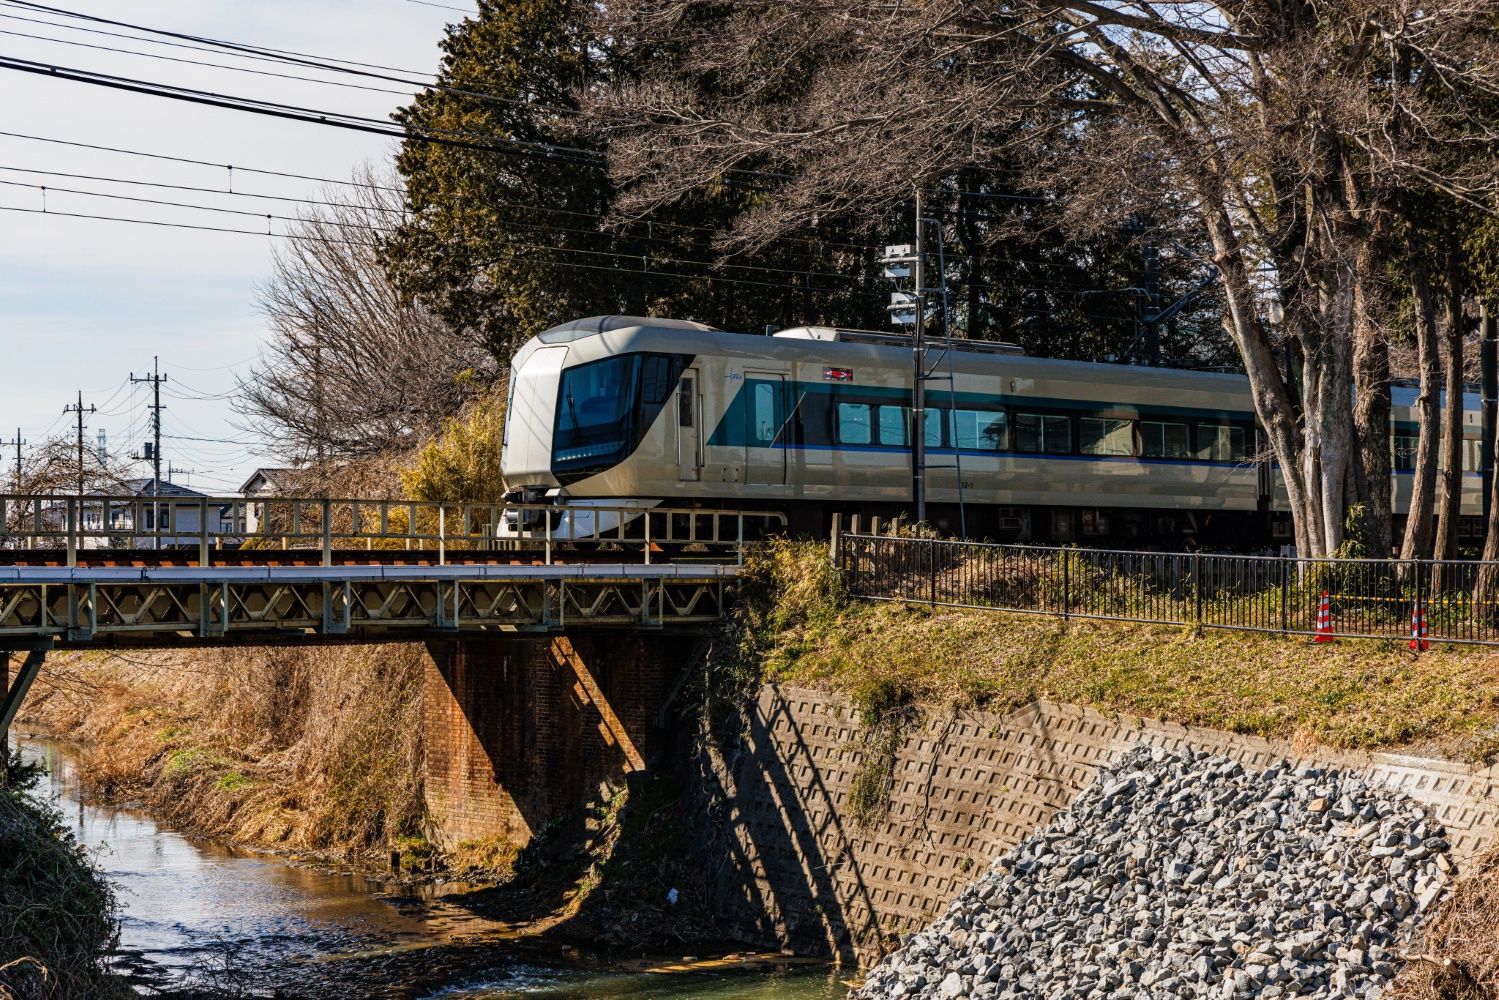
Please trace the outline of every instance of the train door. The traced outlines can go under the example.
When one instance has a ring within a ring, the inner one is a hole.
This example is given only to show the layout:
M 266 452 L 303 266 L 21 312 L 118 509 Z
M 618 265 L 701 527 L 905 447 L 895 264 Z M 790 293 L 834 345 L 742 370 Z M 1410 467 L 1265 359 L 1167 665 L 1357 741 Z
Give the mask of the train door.
M 701 475 L 701 435 L 700 431 L 701 401 L 697 392 L 697 371 L 687 370 L 681 376 L 677 406 L 679 479 L 683 482 L 698 481 Z
M 785 395 L 785 376 L 777 373 L 746 371 L 745 443 L 746 484 L 783 485 L 786 480 L 786 453 L 781 433 L 787 414 Z

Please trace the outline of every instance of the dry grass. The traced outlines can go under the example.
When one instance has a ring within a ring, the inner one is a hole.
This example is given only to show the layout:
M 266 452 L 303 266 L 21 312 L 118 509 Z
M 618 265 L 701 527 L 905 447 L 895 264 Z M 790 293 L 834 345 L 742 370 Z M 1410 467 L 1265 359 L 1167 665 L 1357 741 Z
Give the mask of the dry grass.
M 115 942 L 114 893 L 55 815 L 15 789 L 0 789 L 0 998 L 7 1000 L 49 1000 L 84 996 L 104 999 L 131 995 L 123 982 L 105 971 L 104 961 Z
M 1468 869 L 1468 873 L 1427 922 L 1418 941 L 1410 950 L 1410 959 L 1391 991 L 1386 994 L 1387 1000 L 1493 1000 L 1499 996 L 1499 850 L 1493 850 Z
M 907 691 L 916 702 L 1011 708 L 1040 698 L 1240 733 L 1343 749 L 1402 749 L 1472 761 L 1489 761 L 1499 749 L 1499 650 L 1439 645 L 1419 656 L 1397 643 L 1344 640 L 1322 646 L 1301 638 L 1103 622 L 1084 622 L 1010 613 L 923 609 L 898 604 L 845 600 L 827 563 L 825 546 L 788 544 L 771 545 L 755 562 L 758 581 L 756 606 L 746 610 L 746 642 L 770 679 L 844 691 L 852 696 L 884 686 Z
M 200 651 L 193 653 L 92 653 L 55 656 L 40 676 L 23 721 L 27 727 L 78 743 L 88 791 L 106 801 L 138 802 L 176 828 L 268 847 L 349 857 L 383 853 L 392 843 L 420 837 L 423 812 L 421 785 L 421 690 L 425 653 L 421 646 L 389 646 Z

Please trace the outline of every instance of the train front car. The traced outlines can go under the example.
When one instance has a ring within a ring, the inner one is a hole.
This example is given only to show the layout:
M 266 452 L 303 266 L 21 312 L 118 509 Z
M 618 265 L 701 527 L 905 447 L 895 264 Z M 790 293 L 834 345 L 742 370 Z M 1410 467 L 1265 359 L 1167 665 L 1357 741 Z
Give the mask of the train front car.
M 549 532 L 552 538 L 584 539 L 605 537 L 633 519 L 633 511 L 644 511 L 660 502 L 646 490 L 663 484 L 640 482 L 639 469 L 675 465 L 678 456 L 654 455 L 661 450 L 660 434 L 651 434 L 691 363 L 692 335 L 711 334 L 714 328 L 692 322 L 617 316 L 581 319 L 549 329 L 526 344 L 514 358 L 501 461 L 510 504 L 565 504 L 567 513 L 554 516 Z M 500 537 L 533 537 L 548 533 L 543 510 L 510 508 L 500 529 Z M 626 463 L 637 452 L 645 462 Z

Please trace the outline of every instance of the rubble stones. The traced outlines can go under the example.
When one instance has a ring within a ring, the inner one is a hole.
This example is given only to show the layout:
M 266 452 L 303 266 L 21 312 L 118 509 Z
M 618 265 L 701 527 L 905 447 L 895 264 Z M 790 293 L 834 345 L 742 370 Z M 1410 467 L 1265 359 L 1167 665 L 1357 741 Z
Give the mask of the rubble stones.
M 1336 770 L 1273 768 L 1253 774 L 1234 761 L 1197 752 L 1138 748 L 1104 773 L 1046 828 L 1001 858 L 935 921 L 874 968 L 855 997 L 957 1000 L 1159 1000 L 1377 997 L 1397 972 L 1400 947 L 1421 917 L 1443 897 L 1453 872 L 1443 832 L 1418 804 Z

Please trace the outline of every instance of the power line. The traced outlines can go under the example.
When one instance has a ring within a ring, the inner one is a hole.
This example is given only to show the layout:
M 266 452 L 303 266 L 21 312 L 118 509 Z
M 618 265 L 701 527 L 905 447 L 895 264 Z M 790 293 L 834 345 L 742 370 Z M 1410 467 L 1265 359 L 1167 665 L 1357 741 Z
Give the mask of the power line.
M 361 84 L 281 73 L 251 67 L 231 65 L 122 48 L 9 30 L 0 30 L 0 36 L 30 39 L 98 51 L 136 56 L 181 64 L 246 73 L 264 77 L 297 81 L 377 93 L 410 96 L 410 92 Z
M 474 11 L 439 3 L 433 2 L 433 0 L 405 0 L 405 2 L 448 10 L 466 14 L 473 17 L 477 13 Z
M 0 0 L 5 5 L 93 23 L 105 24 L 211 46 L 217 48 L 231 47 L 252 54 L 265 56 L 306 58 L 389 72 L 422 75 L 421 71 L 409 70 L 378 64 L 328 57 L 323 57 L 295 51 L 262 46 L 249 46 L 203 37 L 134 25 L 129 23 L 21 0 Z
M 597 170 L 606 170 L 606 162 L 597 151 L 524 140 L 490 138 L 485 141 L 476 141 L 460 133 L 415 130 L 389 124 L 383 120 L 348 113 L 327 111 L 252 98 L 246 98 L 29 60 L 0 56 L 0 68 L 58 79 L 281 119 L 350 130 L 404 140 L 411 140 L 487 152 L 542 159 Z
M 433 82 L 437 74 L 401 70 L 356 61 L 337 59 L 289 50 L 271 48 L 165 30 L 17 0 L 0 0 L 7 4 L 58 16 L 119 27 L 142 33 L 193 42 L 243 57 L 269 58 L 277 62 L 390 82 L 484 100 L 570 115 L 578 114 L 576 109 L 546 105 L 517 98 L 510 98 Z M 415 80 L 392 73 L 404 73 L 433 79 Z M 143 42 L 152 41 L 148 39 L 136 39 Z
M 285 60 L 278 55 L 262 55 L 228 52 L 219 47 L 181 43 L 154 38 L 144 38 L 137 34 L 130 34 L 86 27 L 81 25 L 27 17 L 16 14 L 0 13 L 0 19 L 25 23 L 94 36 L 119 39 L 137 43 L 188 51 L 228 56 L 248 61 L 263 62 L 285 65 Z M 391 68 L 391 72 L 399 72 L 414 76 L 435 78 L 436 74 L 419 70 Z M 328 57 L 320 57 L 326 62 L 349 62 L 353 65 L 369 65 Z M 1 5 L 10 0 L 0 0 Z M 389 68 L 373 66 L 370 68 Z
M 341 245 L 363 245 L 353 241 L 289 233 L 144 219 L 11 206 L 0 206 L 0 211 L 97 221 L 103 221 L 196 231 L 258 236 Z M 643 275 L 673 279 L 716 282 L 720 283 L 792 290 L 811 293 L 840 293 L 848 290 L 728 277 L 711 274 L 687 274 L 662 270 L 615 267 L 563 261 L 544 261 L 542 266 Z M 536 249 L 556 251 L 564 248 L 527 245 L 519 245 Z M 630 260 L 638 255 L 619 254 Z

